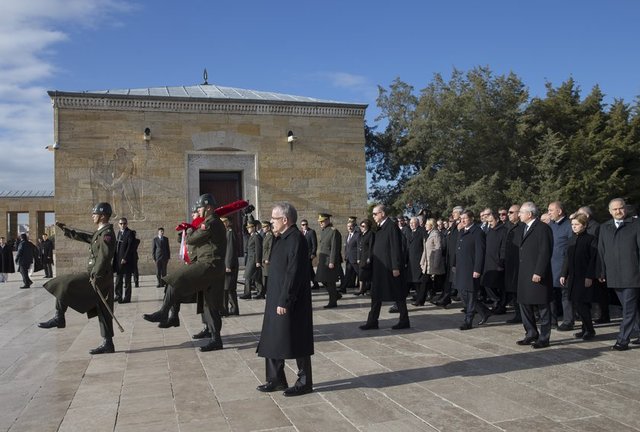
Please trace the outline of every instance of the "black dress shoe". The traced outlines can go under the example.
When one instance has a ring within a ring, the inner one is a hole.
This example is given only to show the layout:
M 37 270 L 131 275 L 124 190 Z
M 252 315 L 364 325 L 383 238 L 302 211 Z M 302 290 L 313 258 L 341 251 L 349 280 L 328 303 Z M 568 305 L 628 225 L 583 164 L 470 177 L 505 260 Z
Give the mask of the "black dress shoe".
M 131 302 L 131 300 L 129 299 L 124 299 L 118 303 L 122 304 L 126 304 Z
M 493 309 L 492 314 L 498 315 L 502 315 L 506 314 L 506 308 L 500 306 Z
M 256 389 L 261 392 L 269 392 L 280 391 L 284 390 L 288 388 L 288 384 L 280 384 L 271 382 L 267 382 L 267 383 L 257 386 Z
M 151 314 L 143 314 L 143 319 L 144 319 L 150 322 L 158 322 L 158 323 L 162 322 L 167 321 L 167 316 L 161 312 L 159 311 L 158 311 Z
M 463 330 L 469 330 L 473 328 L 471 323 L 467 322 L 465 322 L 459 327 L 459 330 L 465 331 Z
M 492 314 L 490 313 L 488 313 L 482 317 L 478 323 L 478 325 L 483 325 L 487 323 L 489 318 L 490 318 Z
M 258 294 L 252 297 L 254 299 L 265 299 L 265 295 L 263 294 Z
M 379 327 L 378 323 L 365 323 L 364 325 L 360 325 L 359 328 L 362 330 L 366 330 L 379 329 Z
M 436 306 L 443 307 L 445 309 L 447 309 L 449 304 L 452 302 L 444 302 L 438 301 L 434 303 Z
M 121 302 L 122 298 L 119 296 L 115 296 L 114 298 L 114 302 L 119 302 L 117 303 Z
M 595 332 L 585 332 L 583 336 L 582 335 L 582 339 L 586 341 L 587 340 L 591 340 L 595 338 Z
M 337 300 L 340 300 L 342 298 L 342 294 L 343 293 L 339 292 L 337 294 Z
M 397 305 L 393 305 L 389 308 L 388 312 L 391 313 L 399 313 L 399 311 Z
M 535 337 L 526 337 L 523 339 L 516 342 L 517 345 L 525 346 L 526 345 L 530 345 L 537 341 L 538 337 L 537 336 Z
M 628 344 L 622 344 L 618 342 L 617 342 L 609 349 L 619 351 L 624 351 L 629 350 Z
M 30 285 L 27 285 L 19 287 L 21 289 L 26 289 L 30 288 Z
M 322 307 L 325 309 L 336 308 L 338 306 L 337 303 L 330 303 L 324 306 Z
M 421 303 L 417 301 L 415 301 L 411 303 L 412 305 L 417 307 L 424 306 L 424 303 Z
M 611 323 L 610 322 L 610 318 L 602 318 L 602 317 L 595 320 L 594 319 L 594 323 L 601 324 Z
M 536 341 L 530 345 L 535 349 L 540 349 L 549 347 L 549 341 L 542 342 L 538 341 Z
M 90 354 L 94 355 L 101 354 L 110 353 L 114 353 L 115 351 L 114 345 L 112 341 L 110 340 L 105 340 L 102 345 L 94 349 L 90 350 Z
M 162 288 L 165 286 L 163 284 L 160 284 L 156 285 L 156 288 Z
M 252 298 L 251 295 L 252 294 L 245 294 L 240 296 L 237 298 L 244 300 L 248 300 Z
M 198 333 L 194 334 L 192 337 L 192 338 L 197 340 L 198 339 L 210 338 L 211 336 L 211 334 L 208 328 L 206 327 Z
M 287 388 L 283 393 L 283 395 L 287 397 L 291 397 L 298 396 L 306 394 L 311 393 L 313 390 L 311 386 L 292 386 L 294 387 Z
M 172 316 L 165 321 L 161 321 L 158 325 L 159 328 L 163 328 L 178 327 L 180 326 L 180 321 L 178 316 Z
M 399 322 L 391 327 L 392 330 L 406 329 L 411 327 L 409 321 L 405 321 L 403 322 Z
M 46 329 L 53 328 L 65 328 L 66 326 L 66 322 L 64 317 L 55 317 L 47 321 L 39 323 L 38 327 Z
M 206 345 L 200 347 L 199 349 L 201 352 L 205 352 L 221 350 L 223 349 L 223 345 L 221 341 L 212 341 Z
M 557 326 L 557 328 L 558 331 L 572 331 L 574 328 L 574 326 L 570 324 L 567 324 L 563 323 Z
M 584 336 L 586 331 L 582 330 L 574 334 L 574 337 L 578 339 L 582 339 Z

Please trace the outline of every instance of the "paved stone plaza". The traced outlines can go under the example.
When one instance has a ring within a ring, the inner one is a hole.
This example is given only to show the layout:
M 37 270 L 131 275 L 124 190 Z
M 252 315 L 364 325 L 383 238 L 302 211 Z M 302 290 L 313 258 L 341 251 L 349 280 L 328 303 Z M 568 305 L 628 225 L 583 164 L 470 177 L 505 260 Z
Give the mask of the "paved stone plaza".
M 640 430 L 640 348 L 625 352 L 609 351 L 619 323 L 596 328 L 598 335 L 593 342 L 575 341 L 570 333 L 552 332 L 552 348 L 539 351 L 514 344 L 523 334 L 521 325 L 504 325 L 505 316 L 491 318 L 488 325 L 464 333 L 456 329 L 461 321 L 460 307 L 444 310 L 433 307 L 410 308 L 412 329 L 397 331 L 389 330 L 397 318 L 383 311 L 380 330 L 364 332 L 357 328 L 366 318 L 369 299 L 346 294 L 337 309 L 323 310 L 328 295 L 314 291 L 315 353 L 313 358 L 315 393 L 295 398 L 284 398 L 280 393 L 262 394 L 254 388 L 264 380 L 264 361 L 254 354 L 262 319 L 264 300 L 240 301 L 241 316 L 223 319 L 224 351 L 200 353 L 190 335 L 202 329 L 193 305 L 182 306 L 181 327 L 162 330 L 142 319 L 142 314 L 157 310 L 163 290 L 155 288 L 155 276 L 142 277 L 140 289 L 134 289 L 132 303 L 116 306 L 116 313 L 126 331 L 115 336 L 116 354 L 91 357 L 87 351 L 101 343 L 97 321 L 69 310 L 66 329 L 39 330 L 36 323 L 53 316 L 54 298 L 42 288 L 42 276 L 34 276 L 34 287 L 20 291 L 17 273 L 10 283 L 0 284 L 0 431 L 28 431 L 252 431 L 257 430 L 292 431 L 416 431 L 420 430 L 467 431 L 623 431 Z M 295 381 L 294 370 L 287 370 L 290 385 Z

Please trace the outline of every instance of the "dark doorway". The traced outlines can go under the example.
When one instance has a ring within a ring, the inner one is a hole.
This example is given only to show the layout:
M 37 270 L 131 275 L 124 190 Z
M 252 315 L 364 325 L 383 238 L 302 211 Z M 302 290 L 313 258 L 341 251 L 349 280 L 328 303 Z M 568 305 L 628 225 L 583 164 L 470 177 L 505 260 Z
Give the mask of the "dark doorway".
M 217 171 L 200 171 L 200 194 L 211 193 L 215 197 L 218 207 L 225 205 L 238 200 L 243 199 L 242 182 L 242 173 L 238 171 L 221 172 Z M 242 218 L 242 212 L 238 212 L 229 216 L 236 239 L 238 257 L 243 255 Z

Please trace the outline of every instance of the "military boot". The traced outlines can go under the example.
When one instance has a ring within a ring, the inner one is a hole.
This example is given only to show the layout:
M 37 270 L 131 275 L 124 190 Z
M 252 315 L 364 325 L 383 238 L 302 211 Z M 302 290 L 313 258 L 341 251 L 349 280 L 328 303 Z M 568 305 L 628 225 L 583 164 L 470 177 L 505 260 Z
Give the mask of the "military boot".
M 56 312 L 55 316 L 51 319 L 47 321 L 39 323 L 38 327 L 46 329 L 53 328 L 65 328 L 66 324 L 65 315 L 61 313 L 57 312 Z
M 199 348 L 201 352 L 206 352 L 211 351 L 222 350 L 223 346 L 220 334 L 219 332 L 214 335 L 214 336 L 208 344 L 203 346 Z
M 94 355 L 98 354 L 113 353 L 115 352 L 115 350 L 113 342 L 111 338 L 105 338 L 102 345 L 94 349 L 90 350 L 90 354 Z

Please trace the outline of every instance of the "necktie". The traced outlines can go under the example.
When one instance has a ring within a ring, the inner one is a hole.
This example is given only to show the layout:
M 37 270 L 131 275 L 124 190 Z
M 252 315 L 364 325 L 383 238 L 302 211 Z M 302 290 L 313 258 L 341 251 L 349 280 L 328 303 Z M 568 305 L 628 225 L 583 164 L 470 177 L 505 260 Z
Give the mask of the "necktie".
M 348 237 L 347 242 L 350 242 L 351 239 L 353 234 L 351 232 Z
M 617 221 L 616 219 L 615 224 L 617 229 L 621 226 L 622 222 L 623 221 Z
M 528 225 L 525 225 L 524 234 L 523 232 L 523 237 L 525 237 L 528 231 L 529 227 Z

